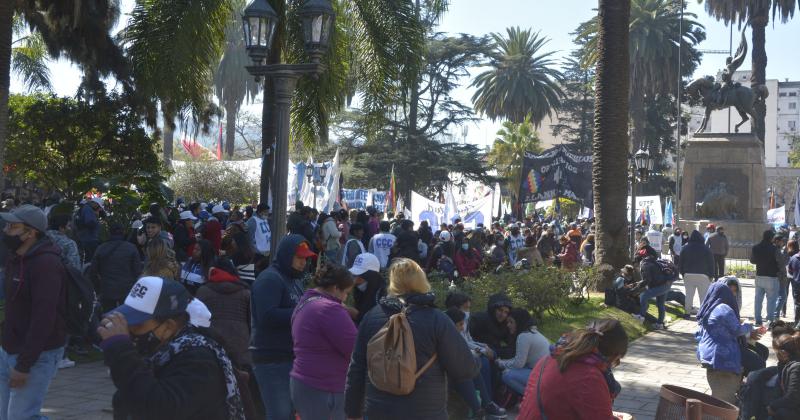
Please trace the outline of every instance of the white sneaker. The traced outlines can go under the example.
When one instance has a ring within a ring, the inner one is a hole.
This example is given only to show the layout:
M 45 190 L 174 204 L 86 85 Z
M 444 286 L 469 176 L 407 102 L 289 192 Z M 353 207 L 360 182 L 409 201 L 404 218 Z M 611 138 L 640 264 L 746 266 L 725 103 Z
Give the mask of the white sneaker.
M 638 322 L 643 323 L 644 323 L 645 319 L 643 316 L 636 314 L 633 315 L 633 316 Z
M 666 329 L 664 325 L 665 324 L 660 323 L 656 323 L 654 324 L 653 325 L 653 329 L 656 330 L 662 330 Z
M 59 361 L 57 365 L 58 369 L 62 369 L 74 367 L 76 363 L 68 358 L 69 357 L 65 357 Z

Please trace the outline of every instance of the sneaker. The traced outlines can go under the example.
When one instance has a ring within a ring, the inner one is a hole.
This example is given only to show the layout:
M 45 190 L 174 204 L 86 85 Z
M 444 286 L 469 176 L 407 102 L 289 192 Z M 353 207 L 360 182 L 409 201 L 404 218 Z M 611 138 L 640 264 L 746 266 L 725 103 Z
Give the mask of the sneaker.
M 655 330 L 664 330 L 666 329 L 664 324 L 662 323 L 656 323 L 651 327 Z
M 638 322 L 643 323 L 644 323 L 645 319 L 643 316 L 636 314 L 633 315 L 633 316 Z
M 494 402 L 490 402 L 487 406 L 483 408 L 484 413 L 485 411 L 486 416 L 495 419 L 499 419 L 506 418 L 507 413 L 505 409 L 500 407 L 496 404 Z
M 71 360 L 67 357 L 65 357 L 59 361 L 57 366 L 59 370 L 60 369 L 71 368 L 75 366 L 76 364 L 75 362 Z

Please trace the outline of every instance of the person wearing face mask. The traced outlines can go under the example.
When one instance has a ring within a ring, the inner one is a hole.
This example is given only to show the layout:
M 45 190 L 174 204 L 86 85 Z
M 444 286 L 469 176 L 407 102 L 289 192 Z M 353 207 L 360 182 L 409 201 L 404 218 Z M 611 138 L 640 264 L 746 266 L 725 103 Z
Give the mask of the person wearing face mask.
M 295 358 L 293 364 L 290 381 L 292 401 L 302 419 L 320 419 L 345 420 L 344 394 L 347 371 L 358 331 L 343 304 L 354 285 L 354 278 L 345 267 L 328 262 L 315 274 L 314 280 L 315 288 L 306 291 L 292 314 L 292 335 Z
M 302 277 L 306 269 L 308 259 L 316 257 L 307 240 L 300 234 L 290 234 L 283 238 L 277 248 L 272 264 L 258 275 L 251 292 L 252 332 L 250 347 L 254 365 L 254 371 L 265 406 L 268 420 L 289 420 L 294 419 L 293 409 L 290 395 L 290 373 L 294 356 L 291 329 L 291 316 L 303 293 Z
M 478 272 L 481 262 L 481 257 L 479 252 L 475 249 L 470 247 L 470 243 L 465 241 L 461 244 L 454 257 L 455 266 L 458 272 L 460 277 L 470 277 Z
M 210 325 L 210 313 L 200 301 L 194 300 L 180 283 L 158 277 L 145 276 L 138 280 L 121 306 L 105 316 L 97 330 L 103 340 L 100 345 L 113 382 L 117 390 L 112 400 L 114 418 L 139 420 L 184 419 L 214 419 L 245 420 L 244 409 L 235 370 L 225 350 L 206 328 Z
M 65 322 L 67 273 L 58 248 L 45 234 L 47 227 L 47 219 L 42 210 L 30 205 L 23 205 L 8 213 L 0 213 L 0 217 L 6 222 L 1 240 L 10 254 L 7 258 L 4 283 L 5 301 L 5 318 L 2 328 L 2 348 L 0 352 L 0 419 L 38 418 L 50 382 L 57 370 L 58 363 L 62 360 L 66 338 L 66 326 Z
M 377 305 L 381 298 L 386 295 L 386 283 L 383 277 L 380 273 L 380 263 L 377 257 L 370 253 L 363 253 L 356 257 L 354 264 L 349 270 L 352 275 L 355 276 L 355 286 L 353 293 L 354 308 L 352 308 L 351 314 L 356 324 L 359 324 L 361 320 L 367 312 Z
M 269 206 L 263 203 L 257 205 L 256 212 L 246 221 L 247 230 L 254 248 L 257 253 L 268 257 L 270 253 L 271 230 L 267 218 L 268 218 Z
M 506 260 L 506 253 L 504 247 L 504 240 L 501 234 L 496 234 L 494 237 L 495 240 L 493 244 L 490 249 L 488 258 L 491 265 L 496 266 L 504 264 Z

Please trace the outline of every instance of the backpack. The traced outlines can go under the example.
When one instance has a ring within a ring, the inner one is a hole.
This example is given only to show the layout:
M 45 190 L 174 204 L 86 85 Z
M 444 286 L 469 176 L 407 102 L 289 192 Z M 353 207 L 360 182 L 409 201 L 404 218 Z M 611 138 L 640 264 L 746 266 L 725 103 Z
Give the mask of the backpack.
M 449 257 L 443 254 L 439 259 L 437 263 L 437 269 L 447 275 L 448 279 L 453 279 L 455 274 L 456 269 L 454 261 Z
M 437 358 L 436 353 L 417 371 L 416 351 L 412 331 L 407 318 L 407 306 L 400 312 L 391 316 L 387 322 L 369 341 L 367 347 L 367 368 L 370 381 L 379 390 L 395 395 L 407 395 L 414 391 L 417 379 L 430 368 Z
M 666 283 L 675 281 L 678 277 L 679 272 L 676 266 L 671 261 L 664 259 L 657 259 L 656 262 L 661 274 L 659 280 L 662 285 Z
M 91 323 L 97 321 L 96 303 L 97 303 L 94 286 L 90 280 L 86 278 L 80 270 L 62 261 L 67 275 L 66 294 L 66 314 L 65 319 L 68 334 L 82 337 L 86 335 Z

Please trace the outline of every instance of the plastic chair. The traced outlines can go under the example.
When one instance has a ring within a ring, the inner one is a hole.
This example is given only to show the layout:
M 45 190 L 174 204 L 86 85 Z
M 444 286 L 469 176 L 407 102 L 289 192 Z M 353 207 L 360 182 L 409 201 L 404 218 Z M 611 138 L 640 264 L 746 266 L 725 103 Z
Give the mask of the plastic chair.
M 660 392 L 660 398 L 655 419 L 660 420 L 737 420 L 739 411 L 737 407 L 731 404 L 700 392 L 672 385 L 662 385 Z

